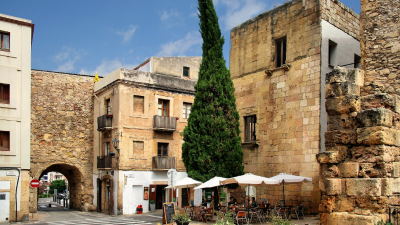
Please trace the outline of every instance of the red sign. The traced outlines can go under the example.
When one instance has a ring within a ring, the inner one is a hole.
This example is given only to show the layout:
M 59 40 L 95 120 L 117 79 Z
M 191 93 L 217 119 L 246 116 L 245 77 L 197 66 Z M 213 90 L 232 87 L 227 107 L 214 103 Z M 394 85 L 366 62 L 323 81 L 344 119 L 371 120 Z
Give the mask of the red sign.
M 39 180 L 34 179 L 34 181 L 33 179 L 30 183 L 30 185 L 32 188 L 36 188 L 40 186 L 40 184 Z

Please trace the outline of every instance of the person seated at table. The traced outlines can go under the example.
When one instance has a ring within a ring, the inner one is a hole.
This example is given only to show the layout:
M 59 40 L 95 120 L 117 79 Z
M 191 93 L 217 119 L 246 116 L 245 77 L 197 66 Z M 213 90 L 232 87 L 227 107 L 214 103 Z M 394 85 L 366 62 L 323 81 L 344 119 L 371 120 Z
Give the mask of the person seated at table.
M 232 197 L 230 197 L 230 201 L 228 202 L 228 206 L 230 209 L 234 207 L 235 203 L 234 202 L 234 198 Z
M 257 207 L 257 203 L 254 196 L 253 198 L 252 196 L 252 201 L 251 206 L 252 208 L 256 208 Z

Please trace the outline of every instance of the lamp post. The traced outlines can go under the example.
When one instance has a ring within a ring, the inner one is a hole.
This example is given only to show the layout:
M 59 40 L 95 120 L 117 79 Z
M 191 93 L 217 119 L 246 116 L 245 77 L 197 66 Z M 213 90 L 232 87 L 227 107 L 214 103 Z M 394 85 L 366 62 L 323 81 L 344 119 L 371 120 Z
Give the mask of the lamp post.
M 119 145 L 119 140 L 116 138 L 115 137 L 112 141 L 113 146 L 115 150 L 119 153 L 119 147 L 118 149 Z

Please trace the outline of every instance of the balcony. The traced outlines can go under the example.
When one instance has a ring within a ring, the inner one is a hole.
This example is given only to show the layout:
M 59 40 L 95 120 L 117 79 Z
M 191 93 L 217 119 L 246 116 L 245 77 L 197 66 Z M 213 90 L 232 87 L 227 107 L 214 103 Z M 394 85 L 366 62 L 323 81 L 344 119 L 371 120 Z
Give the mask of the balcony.
M 167 170 L 172 168 L 174 169 L 176 168 L 175 163 L 175 157 L 171 157 L 157 156 L 153 156 L 152 161 L 152 166 L 153 170 Z
M 98 117 L 97 120 L 98 127 L 97 130 L 100 131 L 107 130 L 111 130 L 112 128 L 112 117 L 114 116 L 110 115 L 105 115 Z
M 97 159 L 97 168 L 100 169 L 116 169 L 117 165 L 116 167 L 117 158 L 116 157 L 108 156 L 98 156 Z
M 154 130 L 164 131 L 168 131 L 172 132 L 176 130 L 176 124 L 177 118 L 175 117 L 167 117 L 155 115 L 154 118 L 154 127 L 153 125 Z

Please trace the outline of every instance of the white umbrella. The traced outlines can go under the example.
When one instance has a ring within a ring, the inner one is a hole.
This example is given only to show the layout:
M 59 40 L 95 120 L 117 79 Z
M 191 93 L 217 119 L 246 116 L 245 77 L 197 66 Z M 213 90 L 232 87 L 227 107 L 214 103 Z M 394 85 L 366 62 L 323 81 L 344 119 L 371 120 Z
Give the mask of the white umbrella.
M 276 185 L 280 183 L 279 181 L 267 178 L 267 177 L 258 176 L 251 173 L 246 173 L 246 174 L 228 179 L 224 181 L 222 181 L 219 183 L 226 185 L 224 184 L 229 184 L 236 183 L 240 186 L 248 186 L 248 189 L 250 185 L 254 186 L 267 185 Z M 247 201 L 247 211 L 249 211 L 249 205 Z
M 189 207 L 190 205 L 189 200 L 190 202 L 190 197 L 188 187 L 194 187 L 198 185 L 203 184 L 201 182 L 193 179 L 189 177 L 186 177 L 176 182 L 173 186 L 173 188 L 179 188 L 186 187 L 188 191 L 188 199 Z M 165 188 L 172 188 L 172 186 L 168 186 Z
M 215 187 L 222 185 L 220 183 L 220 181 L 223 181 L 227 179 L 228 178 L 218 177 L 217 176 L 213 178 L 194 188 L 195 189 L 199 189 Z
M 305 177 L 299 176 L 283 173 L 279 173 L 279 174 L 270 178 L 278 181 L 282 183 L 283 183 L 283 193 L 284 207 L 285 205 L 285 200 L 284 187 L 285 183 L 290 183 L 292 184 L 306 182 L 311 182 L 312 180 L 312 178 Z

